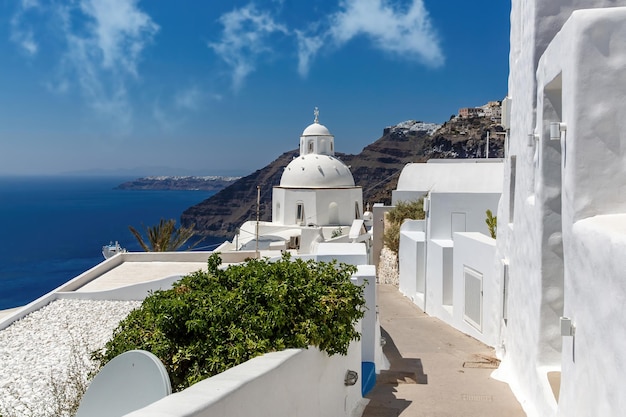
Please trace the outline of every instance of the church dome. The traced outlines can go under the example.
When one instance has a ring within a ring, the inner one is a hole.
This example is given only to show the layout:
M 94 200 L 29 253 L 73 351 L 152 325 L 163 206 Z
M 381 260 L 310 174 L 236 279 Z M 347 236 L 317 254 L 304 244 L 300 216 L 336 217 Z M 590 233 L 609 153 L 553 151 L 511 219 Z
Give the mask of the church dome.
M 301 136 L 332 136 L 329 130 L 323 125 L 316 122 L 306 127 Z
M 297 157 L 288 164 L 282 175 L 280 183 L 280 187 L 297 188 L 337 188 L 354 187 L 355 185 L 353 177 L 348 166 L 333 156 L 316 154 L 308 154 Z

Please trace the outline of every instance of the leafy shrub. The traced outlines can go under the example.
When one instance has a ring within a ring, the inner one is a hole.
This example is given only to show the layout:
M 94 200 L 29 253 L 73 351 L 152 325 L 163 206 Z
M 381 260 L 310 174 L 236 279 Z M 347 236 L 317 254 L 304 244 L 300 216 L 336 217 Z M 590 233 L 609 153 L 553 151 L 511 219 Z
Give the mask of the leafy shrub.
M 425 213 L 423 209 L 423 198 L 419 199 L 419 200 L 407 202 L 400 202 L 386 213 L 387 224 L 385 228 L 383 239 L 385 245 L 397 255 L 399 248 L 399 243 L 400 227 L 405 219 L 412 219 L 416 220 L 425 218 Z
M 402 225 L 399 223 L 392 223 L 390 222 L 385 229 L 383 237 L 383 241 L 385 246 L 397 255 L 399 250 L 400 226 Z
M 497 216 L 493 216 L 493 214 L 490 209 L 486 209 L 486 217 L 485 221 L 487 225 L 490 235 L 493 239 L 496 239 L 497 231 Z
M 217 269 L 222 261 L 216 253 L 208 259 L 208 272 L 198 271 L 181 279 L 170 290 L 158 291 L 146 298 L 139 309 L 132 312 L 119 326 L 103 351 L 94 355 L 103 364 L 125 351 L 144 348 L 159 357 L 166 367 L 175 390 L 181 390 L 197 382 L 264 353 L 291 348 L 306 348 L 313 344 L 329 354 L 346 354 L 351 341 L 361 338 L 353 326 L 364 314 L 363 287 L 352 285 L 350 278 L 357 269 L 353 265 L 297 260 L 291 260 L 288 254 L 276 262 L 253 259 L 244 264 L 231 266 L 224 270 Z

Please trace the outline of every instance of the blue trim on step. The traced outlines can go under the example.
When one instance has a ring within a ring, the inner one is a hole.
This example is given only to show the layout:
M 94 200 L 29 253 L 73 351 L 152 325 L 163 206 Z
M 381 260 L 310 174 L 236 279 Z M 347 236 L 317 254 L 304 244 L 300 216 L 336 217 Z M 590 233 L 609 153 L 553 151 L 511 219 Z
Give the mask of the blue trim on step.
M 362 362 L 361 372 L 362 380 L 362 396 L 365 396 L 374 387 L 376 380 L 375 364 L 372 362 Z

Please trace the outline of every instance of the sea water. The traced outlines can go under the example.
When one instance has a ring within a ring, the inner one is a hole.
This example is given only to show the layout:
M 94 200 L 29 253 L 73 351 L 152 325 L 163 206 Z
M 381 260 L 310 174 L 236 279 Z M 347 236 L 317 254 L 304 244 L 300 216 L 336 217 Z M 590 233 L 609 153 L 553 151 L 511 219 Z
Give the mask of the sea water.
M 39 297 L 104 260 L 101 251 L 102 246 L 111 242 L 119 241 L 121 246 L 131 251 L 142 250 L 128 228 L 129 224 L 142 232 L 144 227 L 157 224 L 161 218 L 167 219 L 174 218 L 179 226 L 181 214 L 185 209 L 202 201 L 215 193 L 210 191 L 179 191 L 123 190 L 115 189 L 116 185 L 134 178 L 108 177 L 104 178 L 48 177 L 0 177 L 0 310 L 23 305 Z M 198 246 L 211 247 L 224 239 L 208 238 Z

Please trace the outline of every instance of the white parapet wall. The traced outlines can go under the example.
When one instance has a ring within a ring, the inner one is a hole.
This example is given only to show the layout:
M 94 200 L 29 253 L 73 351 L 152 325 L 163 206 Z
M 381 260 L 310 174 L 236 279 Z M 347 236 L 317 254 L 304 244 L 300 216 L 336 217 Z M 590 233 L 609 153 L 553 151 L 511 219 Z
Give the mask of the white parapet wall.
M 494 264 L 496 240 L 484 235 L 483 233 L 454 233 L 453 288 L 453 299 L 452 326 L 495 348 L 500 343 L 500 323 L 502 316 L 503 300 L 503 291 L 501 279 Z M 472 306 L 480 313 L 480 320 L 472 320 Z M 480 281 L 479 288 L 473 287 L 471 283 Z
M 126 417 L 211 417 L 215 416 L 228 417 L 250 416 L 263 417 L 282 417 L 357 416 L 363 408 L 360 379 L 355 385 L 349 386 L 344 385 L 345 374 L 349 370 L 360 372 L 361 367 L 359 343 L 352 343 L 347 356 L 338 355 L 330 356 L 313 347 L 305 350 L 293 349 L 270 353 L 253 359 L 213 377 L 200 382 L 183 391 L 173 394 L 142 409 L 126 415 Z
M 409 298 L 421 308 L 424 308 L 425 277 L 426 269 L 426 249 L 425 220 L 406 220 L 402 225 L 400 230 L 399 253 L 399 289 L 401 293 Z

